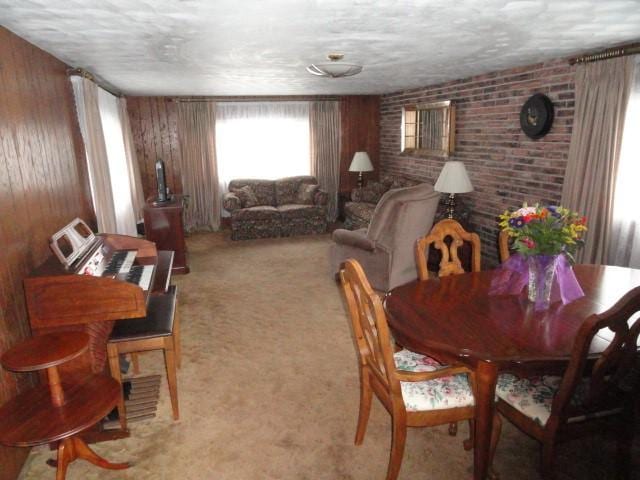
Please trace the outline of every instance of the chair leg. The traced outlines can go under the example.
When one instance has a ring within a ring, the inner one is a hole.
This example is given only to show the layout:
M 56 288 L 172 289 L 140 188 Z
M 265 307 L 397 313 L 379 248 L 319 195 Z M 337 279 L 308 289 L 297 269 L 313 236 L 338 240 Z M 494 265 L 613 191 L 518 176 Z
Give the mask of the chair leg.
M 392 420 L 392 439 L 390 457 L 386 479 L 387 480 L 396 480 L 399 474 L 404 452 L 407 430 L 406 422 L 404 416 L 398 419 L 399 415 L 394 414 Z
M 355 439 L 355 445 L 361 445 L 363 441 L 370 413 L 372 402 L 372 391 L 370 386 L 368 377 L 365 373 L 361 375 L 360 390 L 360 402 L 357 429 Z
M 463 441 L 463 445 L 464 449 L 468 451 L 472 449 L 474 447 L 475 441 L 475 422 L 473 419 L 469 419 L 469 438 L 468 438 Z
M 174 349 L 176 360 L 176 365 L 179 370 L 181 367 L 181 353 L 180 330 L 180 321 L 179 310 L 176 304 L 176 307 L 174 317 L 173 333 Z
M 543 480 L 552 480 L 555 478 L 555 474 L 553 468 L 555 452 L 555 444 L 551 441 L 545 441 L 542 445 L 541 472 Z
M 173 338 L 170 336 L 166 338 L 164 347 L 165 365 L 167 374 L 167 378 L 174 420 L 179 420 L 179 412 L 178 399 L 177 386 L 176 363 L 174 348 L 173 343 L 174 343 Z
M 134 352 L 130 353 L 132 364 L 132 370 L 135 375 L 138 375 L 140 372 L 139 360 L 139 356 L 138 352 Z
M 625 480 L 630 478 L 631 470 L 631 446 L 633 442 L 634 432 L 634 427 L 635 423 L 634 418 L 633 409 L 627 409 L 627 414 L 621 416 L 621 420 L 617 434 L 617 439 L 616 452 L 617 456 L 616 461 L 616 478 L 620 480 Z
M 120 393 L 117 407 L 118 411 L 120 425 L 122 430 L 127 430 L 126 411 L 124 399 L 124 394 L 122 388 L 122 378 L 120 369 L 119 354 L 117 345 L 113 343 L 108 343 L 107 346 L 109 365 L 111 375 L 120 385 Z

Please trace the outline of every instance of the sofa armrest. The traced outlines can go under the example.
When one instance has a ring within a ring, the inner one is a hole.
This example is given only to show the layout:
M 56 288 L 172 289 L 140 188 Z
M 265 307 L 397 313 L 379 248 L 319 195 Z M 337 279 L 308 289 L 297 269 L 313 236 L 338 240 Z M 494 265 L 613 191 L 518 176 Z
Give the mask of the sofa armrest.
M 223 208 L 228 211 L 231 212 L 238 210 L 242 208 L 240 198 L 235 194 L 231 192 L 226 192 L 223 197 Z
M 328 204 L 328 193 L 318 188 L 314 196 L 314 204 L 320 206 L 324 206 Z
M 374 251 L 376 247 L 375 243 L 366 237 L 366 229 L 361 229 L 353 231 L 344 229 L 337 229 L 332 233 L 332 238 L 335 243 L 354 247 L 369 251 Z

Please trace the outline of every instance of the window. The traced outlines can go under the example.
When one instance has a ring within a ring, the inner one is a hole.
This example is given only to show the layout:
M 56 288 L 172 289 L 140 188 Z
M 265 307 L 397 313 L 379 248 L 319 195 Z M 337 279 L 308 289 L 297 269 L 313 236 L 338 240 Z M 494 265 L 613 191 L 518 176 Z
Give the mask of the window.
M 636 59 L 635 73 L 626 113 L 619 163 L 615 187 L 612 226 L 613 235 L 612 250 L 610 258 L 614 264 L 636 268 L 640 268 L 640 208 L 640 191 L 637 184 L 640 177 L 640 138 L 638 134 L 640 130 L 640 54 Z
M 216 104 L 216 153 L 220 182 L 225 192 L 229 181 L 238 178 L 250 178 L 273 179 L 290 176 L 310 174 L 309 108 L 308 102 L 253 102 L 233 103 Z
M 402 126 L 402 134 L 401 151 L 414 151 L 443 156 L 447 156 L 454 151 L 455 137 L 455 107 L 451 101 L 443 101 L 434 103 L 411 105 L 403 107 Z

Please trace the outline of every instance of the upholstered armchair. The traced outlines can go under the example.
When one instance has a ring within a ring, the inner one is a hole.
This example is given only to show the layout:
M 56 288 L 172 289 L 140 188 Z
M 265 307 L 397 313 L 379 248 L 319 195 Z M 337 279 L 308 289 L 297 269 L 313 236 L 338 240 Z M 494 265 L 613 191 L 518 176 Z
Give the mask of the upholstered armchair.
M 330 251 L 330 260 L 333 273 L 338 273 L 342 262 L 349 258 L 355 259 L 362 265 L 373 288 L 382 291 L 388 291 L 396 286 L 416 279 L 418 275 L 414 254 L 415 243 L 418 238 L 427 234 L 432 228 L 440 196 L 428 183 L 415 186 L 390 190 L 383 195 L 375 209 L 369 227 L 353 231 L 342 229 L 333 231 L 333 244 Z

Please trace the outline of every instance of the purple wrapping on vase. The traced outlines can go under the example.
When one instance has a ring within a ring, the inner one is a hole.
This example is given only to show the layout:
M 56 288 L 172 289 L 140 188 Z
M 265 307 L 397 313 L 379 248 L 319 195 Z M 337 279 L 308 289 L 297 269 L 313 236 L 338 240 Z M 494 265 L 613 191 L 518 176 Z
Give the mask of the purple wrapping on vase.
M 492 280 L 489 292 L 490 295 L 518 295 L 529 282 L 529 266 L 526 258 L 519 254 L 514 254 L 496 270 Z M 551 304 L 561 299 L 563 304 L 567 304 L 585 295 L 578 282 L 572 269 L 565 255 L 560 254 L 555 266 L 554 278 L 551 291 Z

